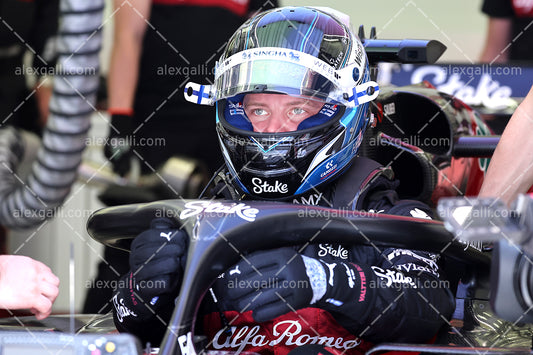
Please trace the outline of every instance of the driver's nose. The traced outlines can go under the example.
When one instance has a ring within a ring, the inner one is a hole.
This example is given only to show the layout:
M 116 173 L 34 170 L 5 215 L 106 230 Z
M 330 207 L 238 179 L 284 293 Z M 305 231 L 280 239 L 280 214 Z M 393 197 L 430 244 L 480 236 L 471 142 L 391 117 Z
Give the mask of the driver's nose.
M 274 114 L 269 118 L 269 119 L 267 124 L 263 131 L 267 133 L 271 133 L 280 132 L 282 125 L 279 116 L 280 115 Z
M 286 132 L 296 130 L 296 125 L 286 117 L 279 113 L 273 113 L 269 119 L 266 127 L 263 132 L 268 133 L 273 133 Z

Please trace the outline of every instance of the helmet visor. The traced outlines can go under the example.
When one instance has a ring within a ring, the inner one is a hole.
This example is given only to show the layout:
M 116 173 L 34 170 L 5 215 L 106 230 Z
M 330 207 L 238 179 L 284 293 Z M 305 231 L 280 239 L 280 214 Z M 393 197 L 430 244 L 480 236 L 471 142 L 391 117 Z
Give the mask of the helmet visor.
M 342 69 L 336 70 L 325 62 L 306 53 L 289 49 L 268 47 L 245 50 L 226 59 L 217 65 L 215 74 L 214 101 L 231 97 L 243 93 L 281 93 L 296 96 L 303 96 L 321 101 L 353 107 L 373 99 L 377 96 L 378 84 L 370 81 L 357 85 L 359 78 L 354 77 L 354 73 L 362 72 L 357 63 Z
M 273 59 L 262 59 L 237 64 L 233 67 L 229 68 L 216 78 L 216 100 L 232 97 L 240 93 L 275 93 L 286 94 L 294 96 L 302 96 L 324 102 L 335 102 L 335 98 L 330 93 L 337 91 L 336 85 L 323 75 L 307 67 L 300 64 L 286 61 L 280 61 Z

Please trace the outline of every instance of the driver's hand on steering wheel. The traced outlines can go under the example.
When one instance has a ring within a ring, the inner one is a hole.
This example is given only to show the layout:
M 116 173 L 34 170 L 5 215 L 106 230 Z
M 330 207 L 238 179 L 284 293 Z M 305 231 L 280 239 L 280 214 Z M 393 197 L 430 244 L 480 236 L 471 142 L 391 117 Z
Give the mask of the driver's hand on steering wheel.
M 236 310 L 242 313 L 251 309 L 254 320 L 258 322 L 264 322 L 290 312 L 312 305 L 319 308 L 336 308 L 341 306 L 346 302 L 364 302 L 366 298 L 361 291 L 361 280 L 368 273 L 368 269 L 352 263 L 334 263 L 328 264 L 319 260 L 299 254 L 294 248 L 285 248 L 256 252 L 246 257 L 227 272 L 227 299 Z
M 151 228 L 138 235 L 132 242 L 129 261 L 131 274 L 130 275 L 134 289 L 132 291 L 136 293 L 144 304 L 148 303 L 155 307 L 159 298 L 164 295 L 171 296 L 175 295 L 181 282 L 185 263 L 188 239 L 186 232 L 178 229 L 173 221 L 165 218 L 156 218 L 151 223 Z

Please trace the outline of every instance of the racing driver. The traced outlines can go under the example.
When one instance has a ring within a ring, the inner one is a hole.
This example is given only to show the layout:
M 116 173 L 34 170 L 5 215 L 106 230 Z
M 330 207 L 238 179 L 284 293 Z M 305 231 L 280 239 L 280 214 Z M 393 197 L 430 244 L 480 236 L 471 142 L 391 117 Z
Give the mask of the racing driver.
M 195 103 L 216 105 L 217 133 L 225 160 L 225 169 L 219 174 L 212 189 L 214 197 L 232 200 L 275 200 L 343 209 L 430 218 L 431 209 L 419 201 L 399 199 L 395 190 L 399 183 L 393 177 L 392 171 L 358 154 L 364 132 L 372 118 L 368 104 L 378 95 L 379 87 L 370 77 L 368 62 L 363 45 L 338 13 L 330 9 L 307 7 L 284 7 L 260 13 L 243 24 L 229 40 L 217 65 L 213 85 L 187 84 L 185 96 Z M 453 295 L 441 278 L 436 255 L 412 250 L 310 243 L 303 246 L 267 250 L 243 255 L 242 260 L 218 278 L 212 288 L 218 302 L 207 296 L 203 301 L 200 312 L 202 319 L 197 326 L 208 337 L 207 349 L 265 354 L 311 353 L 318 346 L 322 353 L 362 354 L 377 342 L 426 342 L 431 340 L 450 317 L 454 308 Z M 143 341 L 156 345 L 161 341 L 172 312 L 185 265 L 188 235 L 169 219 L 153 219 L 151 226 L 132 241 L 129 273 L 123 276 L 113 299 L 115 324 L 119 330 L 135 334 Z

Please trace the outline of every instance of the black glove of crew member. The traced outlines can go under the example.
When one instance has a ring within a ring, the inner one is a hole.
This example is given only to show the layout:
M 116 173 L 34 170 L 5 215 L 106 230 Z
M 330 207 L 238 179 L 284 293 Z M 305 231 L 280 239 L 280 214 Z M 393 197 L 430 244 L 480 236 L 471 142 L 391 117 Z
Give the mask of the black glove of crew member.
M 104 153 L 107 159 L 112 163 L 114 172 L 124 177 L 129 172 L 131 165 L 131 159 L 133 155 L 130 143 L 132 139 L 133 129 L 132 116 L 121 114 L 113 114 L 111 117 L 111 123 L 109 130 L 108 138 L 104 147 Z
M 132 242 L 129 262 L 131 271 L 131 283 L 133 288 L 132 304 L 137 302 L 136 311 L 141 314 L 146 312 L 149 316 L 154 314 L 144 306 L 151 306 L 153 311 L 160 305 L 173 299 L 176 295 L 183 276 L 188 239 L 185 231 L 179 230 L 171 220 L 164 218 L 159 218 L 152 221 L 151 228 L 137 236 Z M 133 299 L 137 295 L 140 300 Z
M 316 304 L 316 307 L 335 310 L 346 302 L 354 303 L 363 305 L 367 299 L 366 287 L 362 286 L 367 280 L 370 269 L 351 263 L 335 263 L 329 264 L 313 258 L 301 255 L 291 248 L 282 248 L 273 250 L 256 252 L 240 262 L 226 273 L 228 277 L 227 286 L 228 299 L 237 311 L 242 312 L 251 309 L 254 320 L 258 322 L 268 321 L 286 313 Z

